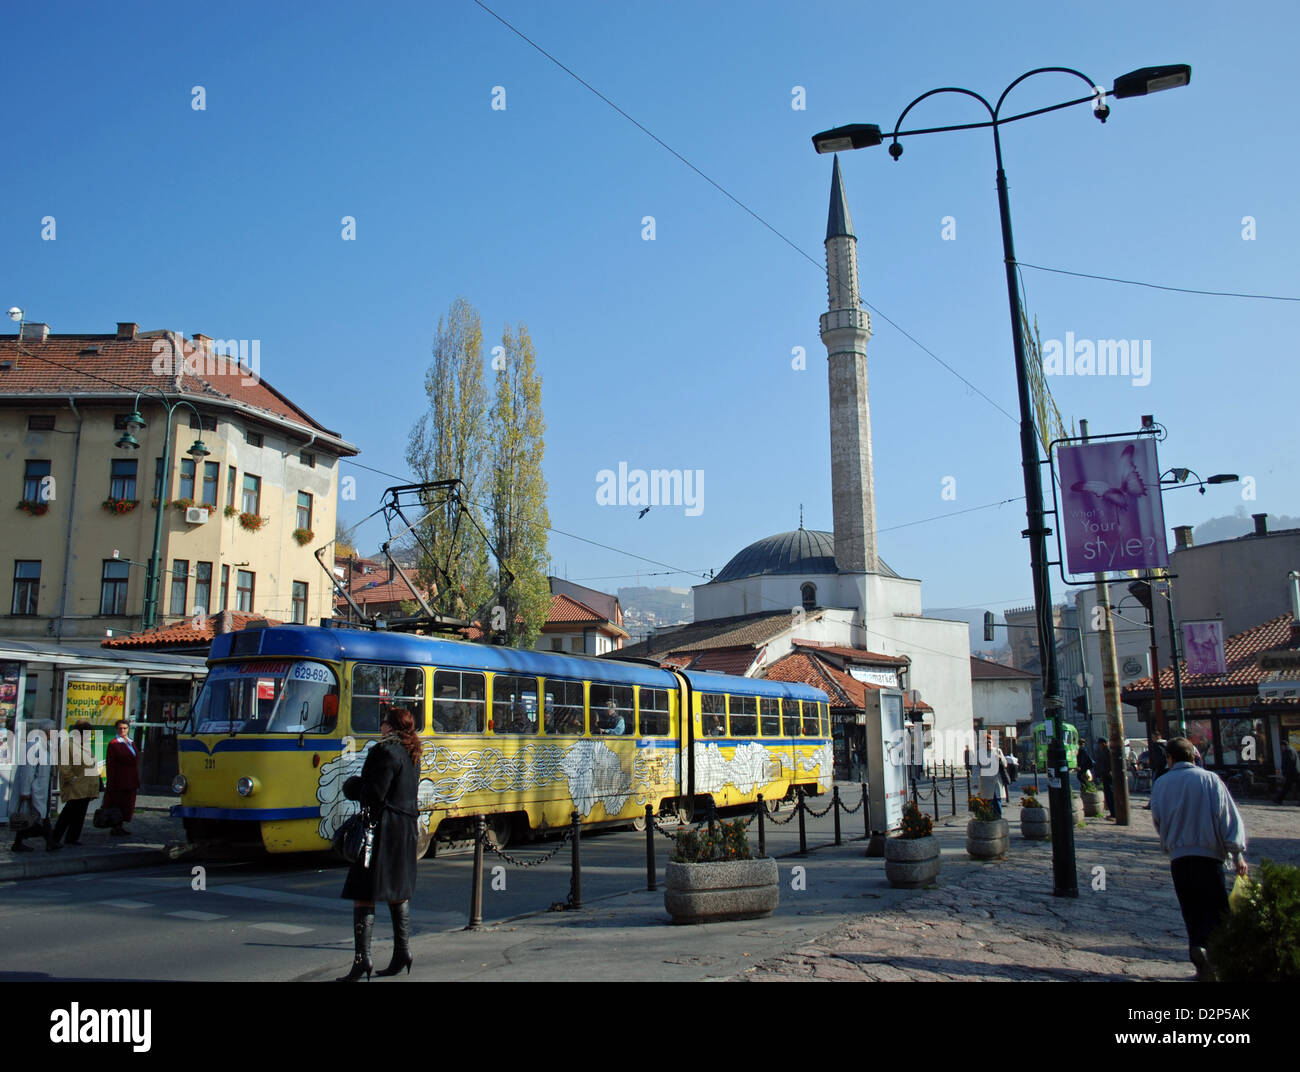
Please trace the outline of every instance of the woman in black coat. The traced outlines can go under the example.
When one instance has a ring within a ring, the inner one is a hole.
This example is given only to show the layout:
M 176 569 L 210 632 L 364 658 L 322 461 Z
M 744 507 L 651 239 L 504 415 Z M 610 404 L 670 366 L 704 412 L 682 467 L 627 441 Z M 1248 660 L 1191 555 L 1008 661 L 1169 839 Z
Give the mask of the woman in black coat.
M 369 751 L 360 776 L 347 779 L 343 788 L 344 795 L 368 808 L 372 821 L 377 822 L 369 866 L 360 861 L 351 865 L 341 896 L 354 901 L 355 956 L 350 972 L 338 981 L 356 981 L 363 973 L 369 980 L 372 970 L 370 948 L 376 900 L 388 902 L 394 930 L 394 953 L 389 966 L 375 973 L 381 976 L 395 975 L 404 968 L 409 972 L 413 959 L 409 949 L 409 900 L 414 890 L 417 858 L 417 801 L 418 769 L 422 747 L 409 711 L 394 705 L 383 705 L 380 726 L 382 737 Z

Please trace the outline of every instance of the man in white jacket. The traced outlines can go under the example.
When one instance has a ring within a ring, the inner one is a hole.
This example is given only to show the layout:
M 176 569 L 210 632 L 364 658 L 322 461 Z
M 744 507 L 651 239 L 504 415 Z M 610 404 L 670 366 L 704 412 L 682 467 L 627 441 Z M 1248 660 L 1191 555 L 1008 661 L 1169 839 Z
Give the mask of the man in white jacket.
M 1164 851 L 1171 857 L 1171 874 L 1188 934 L 1191 961 L 1197 966 L 1197 980 L 1212 980 L 1206 947 L 1210 935 L 1229 908 L 1223 873 L 1223 863 L 1230 855 L 1237 875 L 1249 874 L 1244 854 L 1248 842 L 1242 819 L 1223 782 L 1216 775 L 1194 764 L 1195 748 L 1187 738 L 1177 738 L 1166 743 L 1171 766 L 1153 786 L 1151 797 L 1152 818 Z

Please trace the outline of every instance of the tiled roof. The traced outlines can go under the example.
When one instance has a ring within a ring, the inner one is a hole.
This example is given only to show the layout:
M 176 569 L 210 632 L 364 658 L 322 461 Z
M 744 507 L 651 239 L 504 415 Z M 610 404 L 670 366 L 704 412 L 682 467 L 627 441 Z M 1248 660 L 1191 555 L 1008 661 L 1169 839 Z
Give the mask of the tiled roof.
M 788 655 L 766 669 L 764 676 L 770 679 L 804 683 L 823 689 L 831 698 L 831 706 L 856 710 L 865 709 L 868 690 L 877 691 L 883 686 L 858 680 L 846 672 L 820 658 L 813 652 L 799 651 Z M 931 711 L 931 707 L 922 701 L 912 705 L 904 692 L 904 707 L 906 711 Z
M 759 647 L 791 628 L 791 617 L 789 610 L 773 613 L 769 612 L 707 620 L 663 631 L 639 643 L 623 649 L 619 653 L 619 657 L 657 658 L 669 653 L 742 646 Z M 821 616 L 821 611 L 809 612 L 808 619 L 815 620 Z
M 101 642 L 101 646 L 112 648 L 135 648 L 139 649 L 184 646 L 209 646 L 216 635 L 243 630 L 251 622 L 264 622 L 269 626 L 279 625 L 283 622 L 254 614 L 227 611 L 203 618 L 197 627 L 192 619 L 179 623 L 124 636 L 107 638 Z
M 795 639 L 791 642 L 798 648 L 816 649 L 821 652 L 842 657 L 858 663 L 885 664 L 891 666 L 910 666 L 910 659 L 905 656 L 896 656 L 873 652 L 866 650 Z
M 675 653 L 668 658 L 685 658 L 689 660 L 684 668 L 694 671 L 716 671 L 737 676 L 745 676 L 759 654 L 752 646 L 728 649 L 707 651 L 693 656 L 689 653 Z
M 1260 667 L 1258 657 L 1263 653 L 1274 650 L 1299 650 L 1300 644 L 1295 638 L 1291 614 L 1284 614 L 1225 639 L 1224 646 L 1226 673 L 1221 675 L 1191 675 L 1187 673 L 1185 660 L 1180 660 L 1184 695 L 1221 691 L 1254 692 L 1267 672 Z M 1154 697 L 1153 678 L 1149 675 L 1126 686 L 1122 691 L 1124 703 L 1134 703 Z M 1168 665 L 1160 668 L 1160 684 L 1163 696 L 1170 696 L 1175 686 L 1173 667 Z
M 602 627 L 608 632 L 623 636 L 629 635 L 593 608 L 566 594 L 556 594 L 551 596 L 546 619 L 546 627 L 559 627 L 576 624 L 592 624 Z
M 971 680 L 1036 680 L 1041 676 L 993 661 L 971 656 Z
M 346 454 L 358 453 L 352 446 L 342 443 L 338 433 L 324 427 L 259 376 L 223 355 L 205 355 L 193 341 L 166 331 L 152 331 L 121 340 L 114 335 L 52 334 L 47 339 L 0 336 L 0 359 L 11 361 L 13 366 L 0 372 L 0 398 L 91 397 L 129 400 L 138 392 L 161 387 L 170 395 L 183 396 L 201 407 L 203 402 L 233 402 L 296 424 L 339 441 L 330 446 Z M 173 359 L 173 340 L 181 338 L 180 374 L 159 375 L 155 370 L 155 360 L 166 370 Z M 139 401 L 143 409 L 155 404 L 147 394 Z

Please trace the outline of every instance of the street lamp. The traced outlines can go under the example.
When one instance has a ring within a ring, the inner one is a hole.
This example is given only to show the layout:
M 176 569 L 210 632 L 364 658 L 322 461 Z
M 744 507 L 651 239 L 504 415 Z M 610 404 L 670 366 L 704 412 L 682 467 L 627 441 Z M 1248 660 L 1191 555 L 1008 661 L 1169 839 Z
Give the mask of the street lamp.
M 159 388 L 147 388 L 136 395 L 132 413 L 126 418 L 124 432 L 115 445 L 118 449 L 140 450 L 141 444 L 134 434 L 147 426 L 139 409 L 140 397 L 147 392 L 156 394 L 167 413 L 165 425 L 162 464 L 162 482 L 159 492 L 152 549 L 146 572 L 146 588 L 142 618 L 142 629 L 150 629 L 157 623 L 158 589 L 161 578 L 160 560 L 164 493 L 169 478 L 172 423 L 175 410 L 187 406 L 198 418 L 200 431 L 202 427 L 202 416 L 192 403 L 182 399 L 172 400 Z M 187 453 L 197 461 L 211 454 L 201 439 L 197 437 Z
M 957 87 L 942 87 L 920 95 L 903 110 L 893 129 L 889 153 L 897 161 L 902 155 L 901 137 L 931 133 L 991 127 L 994 139 L 998 199 L 1019 400 L 1021 455 L 1026 497 L 1028 526 L 1022 535 L 1029 540 L 1040 653 L 1043 658 L 1044 715 L 1052 722 L 1053 734 L 1048 753 L 1049 795 L 1052 830 L 1054 895 L 1078 896 L 1066 753 L 1063 741 L 1062 704 L 1053 631 L 1047 541 L 1050 530 L 1045 527 L 1039 457 L 1021 322 L 1021 308 L 1006 178 L 1002 158 L 1000 127 L 1009 123 L 1091 101 L 1097 119 L 1104 123 L 1110 114 L 1105 97 L 1127 98 L 1187 84 L 1190 80 L 1189 65 L 1143 68 L 1117 78 L 1110 93 L 1077 70 L 1061 67 L 1037 68 L 1022 75 L 1008 85 L 994 106 L 978 93 Z M 1005 118 L 1000 113 L 1008 94 L 1023 81 L 1041 73 L 1064 73 L 1078 78 L 1090 87 L 1087 95 Z M 991 118 L 985 122 L 901 131 L 901 124 L 913 107 L 930 96 L 954 92 L 981 102 Z M 881 139 L 870 133 L 879 127 L 862 124 L 832 129 L 813 136 L 813 145 L 819 153 L 879 144 Z

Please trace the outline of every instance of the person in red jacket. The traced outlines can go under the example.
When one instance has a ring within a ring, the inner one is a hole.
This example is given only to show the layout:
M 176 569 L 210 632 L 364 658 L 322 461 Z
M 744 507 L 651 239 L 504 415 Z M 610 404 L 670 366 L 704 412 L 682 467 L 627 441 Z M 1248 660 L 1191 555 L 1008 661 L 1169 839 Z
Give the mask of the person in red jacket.
M 119 720 L 115 725 L 117 735 L 106 749 L 106 773 L 107 785 L 102 805 L 105 809 L 118 808 L 123 819 L 112 827 L 111 834 L 115 836 L 125 836 L 131 834 L 124 824 L 132 819 L 138 790 L 140 786 L 139 763 L 136 749 L 130 738 L 130 724 L 125 720 Z

